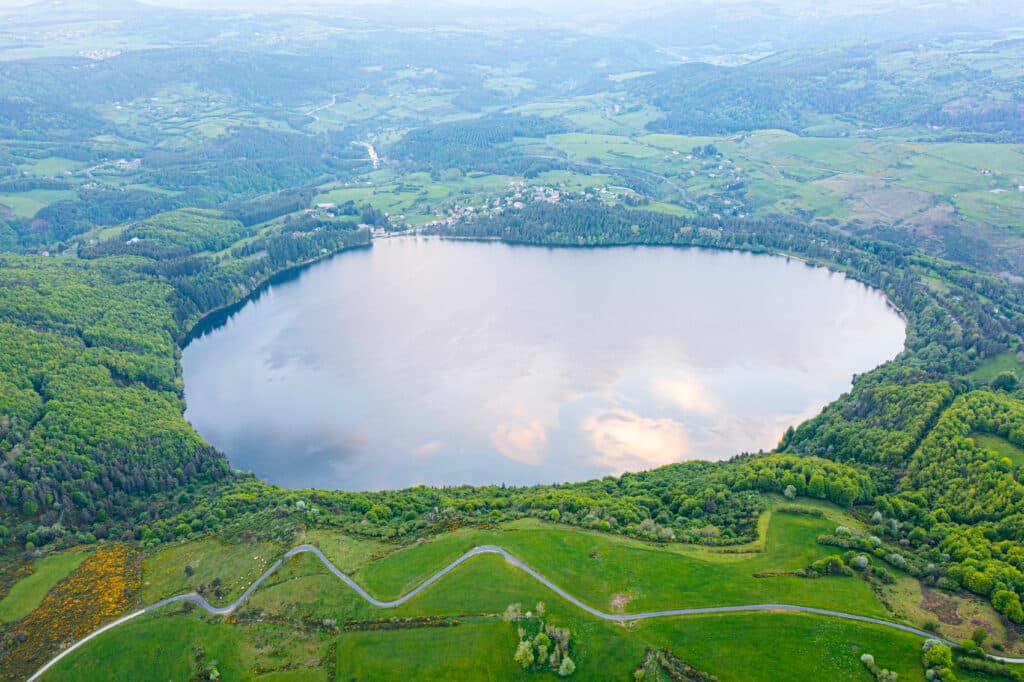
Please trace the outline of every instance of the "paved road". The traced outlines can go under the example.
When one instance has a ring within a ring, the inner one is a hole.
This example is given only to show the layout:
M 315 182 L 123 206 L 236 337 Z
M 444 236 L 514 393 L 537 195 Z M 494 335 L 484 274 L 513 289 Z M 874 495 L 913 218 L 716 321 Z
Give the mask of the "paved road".
M 379 608 L 392 608 L 406 603 L 472 557 L 484 554 L 498 554 L 511 564 L 523 571 L 571 604 L 596 617 L 607 621 L 626 622 L 654 618 L 719 613 L 766 611 L 807 613 L 873 624 L 907 632 L 926 638 L 934 638 L 953 646 L 957 644 L 929 632 L 906 625 L 872 617 L 818 608 L 785 604 L 761 604 L 673 609 L 627 614 L 605 613 L 583 602 L 502 548 L 491 545 L 475 547 L 434 574 L 408 593 L 393 600 L 383 601 L 376 598 L 339 569 L 316 546 L 300 545 L 285 553 L 248 587 L 238 599 L 224 607 L 215 607 L 200 595 L 192 593 L 171 597 L 127 615 L 100 628 L 60 653 L 30 677 L 27 682 L 33 682 L 64 657 L 96 637 L 132 619 L 174 603 L 192 602 L 213 615 L 228 615 L 245 602 L 251 594 L 287 560 L 301 553 L 312 553 L 335 575 L 366 601 Z M 1024 658 L 1014 658 L 988 654 L 987 658 L 1006 663 L 1024 663 Z

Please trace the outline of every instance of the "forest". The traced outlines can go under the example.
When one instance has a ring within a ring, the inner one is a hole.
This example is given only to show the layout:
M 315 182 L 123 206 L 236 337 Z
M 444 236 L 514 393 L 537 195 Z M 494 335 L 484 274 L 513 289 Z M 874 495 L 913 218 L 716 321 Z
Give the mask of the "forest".
M 800 132 L 829 120 L 845 127 L 934 125 L 940 138 L 1019 143 L 1024 137 L 1024 101 L 1007 62 L 988 63 L 954 47 L 910 57 L 929 74 L 926 78 L 911 78 L 888 66 L 908 48 L 897 43 L 886 47 L 858 45 L 776 54 L 734 70 L 700 63 L 680 66 L 634 82 L 633 91 L 648 98 L 667 115 L 647 126 L 652 130 L 697 135 L 729 134 L 754 129 L 781 129 Z M 1007 58 L 1020 58 L 1020 45 L 1013 41 L 993 48 L 1008 48 Z M 976 85 L 985 82 L 981 92 Z

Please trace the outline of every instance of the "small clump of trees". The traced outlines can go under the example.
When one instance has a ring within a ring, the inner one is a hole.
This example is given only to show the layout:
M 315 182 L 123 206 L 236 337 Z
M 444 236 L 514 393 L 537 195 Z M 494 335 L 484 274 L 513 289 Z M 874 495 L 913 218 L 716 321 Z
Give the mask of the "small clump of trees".
M 527 671 L 553 671 L 562 677 L 572 676 L 576 669 L 576 664 L 570 656 L 570 640 L 571 634 L 569 629 L 555 626 L 547 622 L 544 602 L 538 602 L 533 611 L 523 612 L 521 604 L 513 603 L 508 606 L 503 617 L 506 622 L 513 622 L 517 624 L 518 642 L 514 657 L 515 662 Z
M 935 639 L 927 639 L 922 646 L 922 660 L 925 670 L 925 677 L 931 682 L 952 682 L 957 679 L 954 670 L 953 656 L 951 647 Z

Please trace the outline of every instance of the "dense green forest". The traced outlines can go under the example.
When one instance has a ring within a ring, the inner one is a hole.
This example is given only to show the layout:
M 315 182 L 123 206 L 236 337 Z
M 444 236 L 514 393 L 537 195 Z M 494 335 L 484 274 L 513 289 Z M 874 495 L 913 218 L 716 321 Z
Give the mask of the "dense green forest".
M 517 138 L 539 138 L 569 130 L 566 123 L 556 118 L 513 116 L 492 116 L 469 121 L 440 124 L 409 131 L 390 151 L 397 160 L 403 161 L 412 169 L 425 169 L 436 173 L 449 168 L 470 168 L 493 173 L 532 177 L 542 171 L 560 167 L 554 160 L 529 157 L 516 147 L 508 145 Z
M 699 63 L 676 67 L 634 82 L 633 91 L 649 99 L 667 115 L 648 125 L 651 130 L 698 135 L 728 134 L 754 129 L 775 128 L 799 132 L 828 123 L 839 124 L 839 128 L 933 125 L 942 139 L 1021 141 L 1024 134 L 1024 105 L 1016 75 L 1001 58 L 990 61 L 977 52 L 946 45 L 934 51 L 909 50 L 906 44 L 886 45 L 859 45 L 777 54 L 733 70 Z M 928 77 L 911 77 L 892 66 L 908 56 Z M 1006 59 L 1021 59 L 1021 47 L 1017 41 L 993 45 L 991 54 L 1006 48 Z

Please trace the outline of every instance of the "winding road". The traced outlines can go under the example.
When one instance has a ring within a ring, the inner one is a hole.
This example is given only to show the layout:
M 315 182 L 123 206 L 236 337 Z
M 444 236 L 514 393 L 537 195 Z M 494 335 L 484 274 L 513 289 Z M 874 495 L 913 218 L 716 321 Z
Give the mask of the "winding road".
M 174 603 L 191 602 L 213 615 L 228 615 L 242 605 L 257 588 L 289 559 L 302 553 L 313 553 L 326 568 L 370 604 L 382 608 L 393 608 L 409 601 L 471 558 L 485 554 L 501 555 L 507 562 L 523 571 L 566 601 L 594 616 L 607 621 L 626 622 L 655 618 L 720 613 L 751 612 L 761 611 L 806 613 L 878 625 L 941 641 L 951 646 L 959 645 L 932 633 L 906 625 L 872 617 L 812 607 L 784 604 L 760 604 L 659 610 L 639 613 L 623 614 L 606 613 L 587 604 L 560 587 L 501 547 L 489 545 L 475 547 L 453 561 L 406 594 L 393 600 L 383 601 L 374 597 L 330 561 L 318 547 L 304 544 L 294 547 L 277 560 L 244 591 L 234 602 L 222 607 L 215 607 L 200 595 L 192 593 L 171 597 L 124 616 L 98 629 L 75 643 L 53 658 L 31 676 L 27 682 L 38 680 L 53 666 L 72 652 L 100 635 L 137 617 Z M 1024 659 L 986 654 L 989 659 L 1005 663 L 1024 663 Z

